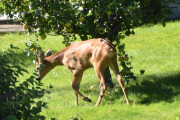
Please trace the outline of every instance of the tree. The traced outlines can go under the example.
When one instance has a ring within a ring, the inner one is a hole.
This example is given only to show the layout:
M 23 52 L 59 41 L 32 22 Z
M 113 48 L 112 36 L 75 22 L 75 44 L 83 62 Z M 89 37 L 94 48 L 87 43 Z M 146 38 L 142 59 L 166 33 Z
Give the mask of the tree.
M 47 34 L 52 34 L 63 35 L 64 37 L 63 44 L 69 45 L 72 41 L 76 39 L 75 34 L 78 34 L 81 38 L 83 40 L 90 38 L 100 37 L 109 39 L 117 46 L 118 54 L 120 57 L 121 65 L 123 68 L 121 71 L 121 75 L 125 78 L 132 78 L 136 79 L 135 75 L 129 70 L 132 68 L 128 58 L 127 54 L 124 49 L 126 45 L 121 41 L 126 35 L 135 34 L 133 29 L 142 25 L 152 23 L 154 24 L 161 23 L 165 26 L 165 22 L 164 19 L 169 12 L 167 8 L 170 2 L 174 2 L 178 0 L 3 0 L 4 10 L 11 18 L 18 13 L 18 19 L 24 24 L 24 28 L 30 32 L 34 29 L 37 30 L 37 34 L 42 37 L 40 39 L 45 39 Z M 145 73 L 142 70 L 141 73 Z

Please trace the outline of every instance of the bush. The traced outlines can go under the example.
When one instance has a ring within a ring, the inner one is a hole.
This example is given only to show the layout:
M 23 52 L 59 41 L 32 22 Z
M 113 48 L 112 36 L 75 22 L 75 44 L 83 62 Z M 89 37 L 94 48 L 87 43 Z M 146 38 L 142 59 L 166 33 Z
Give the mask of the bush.
M 41 119 L 45 119 L 45 117 L 40 115 L 41 109 L 47 107 L 46 103 L 41 101 L 37 101 L 40 99 L 36 99 L 43 97 L 45 92 L 45 89 L 43 89 L 43 84 L 35 80 L 35 74 L 31 76 L 27 79 L 23 81 L 19 82 L 18 80 L 20 75 L 24 75 L 22 74 L 27 72 L 28 71 L 23 68 L 24 65 L 22 60 L 21 59 L 14 56 L 15 53 L 13 49 L 19 49 L 17 48 L 16 48 L 11 45 L 11 48 L 6 52 L 1 53 L 0 58 L 0 109 L 0 119 L 3 120 L 14 120 L 19 119 L 17 120 L 26 119 L 24 120 L 31 119 L 36 119 L 34 120 Z

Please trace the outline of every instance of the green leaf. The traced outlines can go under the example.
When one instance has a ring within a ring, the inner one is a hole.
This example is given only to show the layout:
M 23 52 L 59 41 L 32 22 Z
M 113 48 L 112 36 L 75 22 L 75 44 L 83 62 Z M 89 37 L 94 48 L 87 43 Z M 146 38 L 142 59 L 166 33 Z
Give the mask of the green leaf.
M 21 67 L 21 71 L 26 72 L 24 73 L 28 73 L 28 71 L 26 69 L 22 68 Z
M 162 22 L 163 27 L 167 26 L 166 25 L 166 22 Z
M 42 101 L 38 101 L 36 104 L 37 108 L 40 108 L 42 105 Z
M 45 120 L 45 117 L 43 116 L 39 116 L 39 119 L 41 120 Z
M 133 36 L 135 33 L 133 29 L 132 32 Z
M 13 45 L 11 43 L 10 48 L 13 48 Z
M 8 115 L 7 119 L 8 117 L 8 120 L 16 120 L 16 116 L 14 115 Z
M 94 15 L 92 13 L 88 13 L 87 16 L 89 16 Z
M 50 83 L 49 88 L 53 88 L 54 86 L 53 87 Z
M 140 70 L 140 73 L 143 74 L 145 73 L 145 70 Z

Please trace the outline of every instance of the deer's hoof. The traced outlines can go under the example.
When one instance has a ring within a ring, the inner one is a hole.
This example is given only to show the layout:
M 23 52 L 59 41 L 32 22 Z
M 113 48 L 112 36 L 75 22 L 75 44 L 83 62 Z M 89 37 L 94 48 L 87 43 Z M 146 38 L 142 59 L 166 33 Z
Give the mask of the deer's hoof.
M 87 98 L 89 97 L 84 97 L 83 100 L 88 102 L 92 102 L 91 99 Z

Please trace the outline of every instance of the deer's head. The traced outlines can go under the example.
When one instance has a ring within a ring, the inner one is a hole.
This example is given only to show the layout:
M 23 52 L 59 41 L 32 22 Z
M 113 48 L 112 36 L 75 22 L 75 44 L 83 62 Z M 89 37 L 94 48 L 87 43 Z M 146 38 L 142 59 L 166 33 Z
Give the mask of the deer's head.
M 44 55 L 44 53 L 41 49 L 38 54 L 37 51 L 35 55 L 36 59 L 36 65 L 37 73 L 36 80 L 40 80 L 47 74 L 49 70 L 48 69 L 48 61 L 45 60 L 45 58 L 51 56 L 51 47 Z

